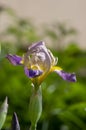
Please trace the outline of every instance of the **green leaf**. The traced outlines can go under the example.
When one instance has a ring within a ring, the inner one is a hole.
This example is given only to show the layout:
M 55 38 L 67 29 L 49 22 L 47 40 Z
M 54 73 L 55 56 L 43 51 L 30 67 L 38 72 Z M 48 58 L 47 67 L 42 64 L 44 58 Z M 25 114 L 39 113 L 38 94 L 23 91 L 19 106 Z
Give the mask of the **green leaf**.
M 5 121 L 7 115 L 8 105 L 7 101 L 7 97 L 6 97 L 0 109 L 0 130 L 1 130 L 2 127 Z

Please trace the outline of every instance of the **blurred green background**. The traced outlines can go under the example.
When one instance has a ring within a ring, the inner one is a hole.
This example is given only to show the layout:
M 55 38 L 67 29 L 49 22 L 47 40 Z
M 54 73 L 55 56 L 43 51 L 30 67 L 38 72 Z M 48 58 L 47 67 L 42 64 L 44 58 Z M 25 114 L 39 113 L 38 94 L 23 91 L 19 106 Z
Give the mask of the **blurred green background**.
M 19 120 L 21 128 L 21 130 L 28 130 L 30 126 L 28 111 L 29 100 L 31 93 L 31 81 L 25 76 L 24 72 L 23 67 L 19 66 L 14 67 L 16 66 L 11 65 L 5 57 L 7 53 L 18 54 L 22 56 L 26 51 L 27 47 L 30 43 L 35 42 L 46 39 L 50 42 L 51 46 L 50 49 L 56 57 L 58 57 L 59 61 L 58 62 L 58 66 L 61 66 L 65 71 L 70 72 L 75 72 L 77 77 L 77 82 L 75 83 L 70 83 L 62 80 L 58 75 L 53 73 L 48 76 L 42 84 L 43 102 L 43 112 L 37 127 L 38 130 L 86 130 L 86 51 L 81 50 L 77 45 L 76 41 L 70 40 L 67 41 L 66 39 L 76 35 L 78 33 L 77 30 L 71 27 L 68 28 L 66 23 L 60 23 L 56 22 L 51 25 L 46 25 L 40 28 L 42 28 L 42 32 L 40 33 L 39 34 L 38 29 L 31 20 L 24 19 L 20 18 L 16 15 L 12 9 L 8 8 L 0 7 L 0 15 L 2 15 L 4 11 L 13 20 L 13 24 L 9 24 L 9 26 L 2 32 L 0 32 L 0 43 L 1 47 L 0 60 L 0 104 L 1 104 L 5 97 L 8 96 L 9 102 L 9 108 L 7 118 L 3 128 L 3 130 L 9 130 L 11 122 L 12 115 L 14 111 L 17 113 Z M 65 41 L 66 42 L 70 43 L 65 47 L 64 46 Z M 11 40 L 9 40 L 9 37 L 11 37 Z M 47 47 L 47 42 L 46 45 Z

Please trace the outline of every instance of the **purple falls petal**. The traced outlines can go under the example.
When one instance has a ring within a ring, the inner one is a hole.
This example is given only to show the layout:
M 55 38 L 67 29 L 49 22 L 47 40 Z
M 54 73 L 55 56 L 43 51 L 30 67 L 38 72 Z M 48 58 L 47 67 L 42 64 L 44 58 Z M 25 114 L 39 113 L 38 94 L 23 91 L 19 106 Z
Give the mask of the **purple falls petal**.
M 20 126 L 19 123 L 18 118 L 15 112 L 14 113 L 12 119 L 11 130 L 20 130 Z
M 20 56 L 8 54 L 6 57 L 13 65 L 21 65 L 21 62 L 22 58 Z
M 62 70 L 55 70 L 55 72 L 65 80 L 69 81 L 70 82 L 76 82 L 76 77 L 75 73 L 68 73 Z
M 42 73 L 42 71 L 41 70 L 37 70 L 27 69 L 27 67 L 25 67 L 24 70 L 26 75 L 30 78 L 34 78 L 41 75 Z

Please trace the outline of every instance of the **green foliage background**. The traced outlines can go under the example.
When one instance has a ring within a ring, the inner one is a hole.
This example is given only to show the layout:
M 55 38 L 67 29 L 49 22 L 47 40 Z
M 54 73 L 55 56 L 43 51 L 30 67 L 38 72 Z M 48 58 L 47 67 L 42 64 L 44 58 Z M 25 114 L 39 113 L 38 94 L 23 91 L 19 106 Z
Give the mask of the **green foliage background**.
M 9 102 L 9 109 L 7 118 L 3 128 L 3 130 L 9 130 L 10 125 L 13 112 L 15 111 L 17 113 L 19 120 L 21 128 L 21 130 L 25 130 L 29 129 L 30 124 L 29 120 L 28 109 L 29 100 L 31 93 L 31 81 L 25 76 L 24 72 L 23 67 L 19 66 L 12 66 L 5 57 L 7 53 L 18 54 L 22 56 L 25 51 L 27 50 L 27 46 L 32 42 L 36 42 L 47 37 L 51 43 L 52 43 L 54 47 L 50 48 L 54 55 L 59 58 L 58 65 L 59 66 L 61 66 L 65 71 L 70 72 L 75 72 L 77 77 L 77 82 L 75 83 L 70 83 L 62 80 L 57 74 L 53 73 L 48 76 L 42 84 L 43 102 L 43 112 L 40 120 L 38 124 L 38 130 L 85 130 L 86 128 L 86 51 L 81 50 L 75 43 L 73 40 L 73 42 L 69 41 L 70 43 L 65 49 L 64 46 L 64 42 L 67 37 L 69 38 L 72 35 L 76 35 L 77 31 L 71 27 L 68 29 L 64 23 L 56 23 L 52 25 L 48 26 L 45 26 L 45 28 L 43 28 L 43 33 L 40 35 L 37 30 L 33 23 L 28 20 L 22 19 L 17 16 L 11 9 L 2 7 L 1 9 L 0 7 L 0 15 L 3 15 L 3 12 L 7 13 L 12 20 L 13 20 L 13 24 L 8 26 L 4 32 L 0 32 L 0 41 L 1 47 L 0 60 L 0 103 L 2 103 L 1 101 L 3 101 L 6 96 L 8 96 Z M 5 40 L 5 37 L 8 37 L 11 36 L 16 40 Z

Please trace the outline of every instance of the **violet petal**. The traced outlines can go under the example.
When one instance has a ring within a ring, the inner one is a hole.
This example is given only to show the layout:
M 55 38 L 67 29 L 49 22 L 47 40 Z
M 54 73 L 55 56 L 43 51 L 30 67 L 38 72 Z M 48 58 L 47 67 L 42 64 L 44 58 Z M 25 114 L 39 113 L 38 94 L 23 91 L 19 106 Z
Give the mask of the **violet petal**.
M 27 48 L 30 50 L 32 50 L 36 48 L 45 44 L 43 41 L 38 41 L 40 42 L 34 43 Z
M 65 80 L 69 81 L 70 82 L 76 82 L 76 77 L 75 73 L 68 73 L 62 70 L 55 70 L 55 72 Z
M 30 78 L 34 78 L 41 75 L 42 73 L 42 71 L 38 70 L 27 69 L 27 67 L 25 67 L 24 70 L 26 75 Z
M 20 56 L 8 54 L 6 57 L 13 65 L 21 65 L 21 62 L 22 58 Z

